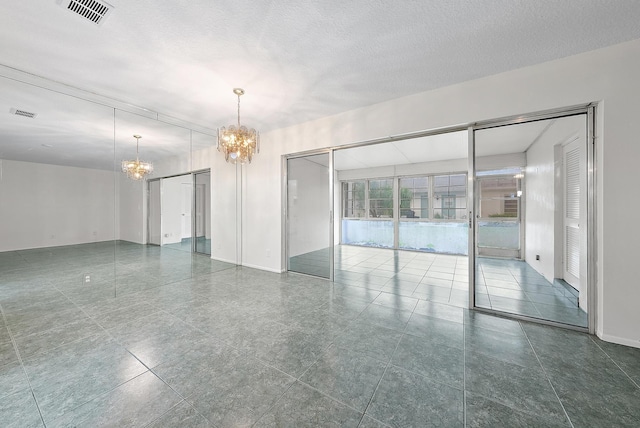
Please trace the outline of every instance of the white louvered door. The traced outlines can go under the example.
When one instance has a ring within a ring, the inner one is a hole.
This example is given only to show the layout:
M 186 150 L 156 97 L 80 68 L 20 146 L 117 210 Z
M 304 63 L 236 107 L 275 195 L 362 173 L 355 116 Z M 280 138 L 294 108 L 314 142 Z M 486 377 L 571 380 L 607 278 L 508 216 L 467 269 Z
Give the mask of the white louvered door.
M 563 147 L 564 209 L 564 226 L 563 230 L 564 238 L 563 261 L 563 271 L 565 281 L 578 290 L 580 290 L 580 253 L 581 245 L 580 220 L 582 209 L 582 187 L 581 172 L 583 169 L 581 164 L 582 156 L 581 140 L 580 139 L 568 144 Z

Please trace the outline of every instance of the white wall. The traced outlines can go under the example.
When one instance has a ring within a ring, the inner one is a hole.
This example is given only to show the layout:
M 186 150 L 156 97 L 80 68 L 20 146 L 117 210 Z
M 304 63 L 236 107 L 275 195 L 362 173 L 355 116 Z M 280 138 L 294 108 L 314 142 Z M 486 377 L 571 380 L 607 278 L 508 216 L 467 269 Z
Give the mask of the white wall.
M 187 175 L 161 179 L 161 239 L 162 245 L 181 242 L 182 239 L 183 225 L 184 220 L 188 222 L 188 230 L 191 231 L 190 220 L 191 218 L 190 213 L 185 213 L 183 209 L 185 193 L 184 187 L 189 186 L 189 196 L 192 192 L 191 175 Z M 187 221 L 184 217 L 188 217 Z
M 117 172 L 117 222 L 116 226 L 117 234 L 117 239 L 140 244 L 146 243 L 147 227 L 146 214 L 147 210 L 145 194 L 146 194 L 147 183 L 143 180 L 138 181 L 129 179 L 125 174 Z
M 0 251 L 69 245 L 111 240 L 115 239 L 114 226 L 115 213 L 114 202 L 114 172 L 107 171 L 4 160 L 0 160 Z
M 237 264 L 241 263 L 240 250 L 240 214 L 241 198 L 238 191 L 241 184 L 241 171 L 240 166 L 226 163 L 222 154 L 216 152 L 217 156 L 212 156 L 211 169 L 211 258 L 222 261 Z M 261 221 L 259 213 L 255 214 L 254 221 Z
M 289 190 L 290 194 L 289 203 L 289 256 L 292 257 L 318 250 L 325 249 L 329 246 L 329 237 L 327 227 L 329 223 L 329 214 L 328 185 L 329 179 L 327 167 L 318 164 L 304 158 L 289 159 L 288 174 Z
M 556 205 L 556 173 L 557 169 L 554 146 L 563 144 L 571 137 L 576 137 L 576 130 L 584 131 L 586 127 L 586 119 L 585 115 L 564 118 L 554 121 L 544 133 L 527 151 L 527 165 L 525 173 L 525 238 L 525 261 L 551 282 L 558 276 L 556 271 L 557 257 L 554 243 L 557 237 L 556 222 L 557 212 L 562 210 L 562 205 Z M 582 142 L 586 136 L 581 133 Z M 540 260 L 536 260 L 536 255 L 540 255 Z M 560 226 L 560 233 L 564 230 Z
M 636 306 L 640 298 L 640 287 L 635 287 L 637 280 L 631 257 L 637 253 L 637 244 L 640 240 L 640 230 L 620 220 L 619 213 L 640 210 L 640 200 L 636 198 L 629 200 L 628 195 L 638 193 L 628 175 L 636 169 L 640 154 L 636 126 L 640 110 L 637 101 L 640 95 L 637 77 L 640 73 L 640 40 L 471 81 L 378 104 L 295 126 L 263 133 L 260 154 L 246 171 L 243 217 L 260 212 L 260 221 L 244 222 L 244 264 L 280 271 L 283 265 L 278 253 L 271 251 L 271 257 L 266 257 L 265 248 L 281 248 L 281 155 L 306 150 L 422 130 L 599 101 L 596 148 L 597 164 L 597 270 L 598 308 L 597 332 L 603 339 L 640 346 L 640 313 Z

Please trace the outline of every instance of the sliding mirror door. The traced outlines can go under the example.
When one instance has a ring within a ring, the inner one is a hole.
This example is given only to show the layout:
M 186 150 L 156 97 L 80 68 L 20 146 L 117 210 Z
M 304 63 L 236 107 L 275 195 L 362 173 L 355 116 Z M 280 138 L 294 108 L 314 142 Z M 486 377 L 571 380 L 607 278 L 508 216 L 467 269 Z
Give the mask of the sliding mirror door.
M 0 77 L 0 184 L 0 268 L 2 275 L 0 286 L 9 286 L 2 295 L 5 316 L 9 324 L 15 319 L 13 311 L 36 302 L 39 313 L 33 316 L 53 317 L 60 310 L 76 313 L 80 311 L 74 304 L 81 306 L 91 300 L 114 296 L 114 258 L 115 216 L 113 159 L 114 155 L 113 128 L 113 109 L 10 78 Z M 52 326 L 42 322 L 42 332 Z M 21 335 L 16 326 L 13 334 Z
M 186 235 L 189 239 L 191 229 L 192 183 L 190 174 L 183 179 L 177 178 L 169 183 L 160 182 L 160 220 L 161 224 L 160 245 L 146 245 L 157 243 L 157 218 L 154 217 L 154 225 L 148 225 L 149 217 L 148 209 L 158 208 L 154 194 L 147 193 L 157 191 L 153 183 L 150 188 L 145 181 L 159 177 L 168 177 L 188 173 L 191 166 L 191 134 L 190 130 L 151 118 L 116 109 L 115 116 L 117 199 L 119 205 L 118 230 L 118 242 L 116 256 L 117 294 L 126 294 L 192 278 L 190 242 L 182 242 Z M 153 172 L 139 180 L 132 179 L 120 171 L 120 161 L 127 159 L 135 159 L 137 155 L 141 161 L 153 163 Z M 174 212 L 164 212 L 169 205 L 164 202 L 168 198 L 172 199 Z M 137 154 L 135 134 L 141 136 Z M 147 236 L 152 230 L 155 236 Z
M 587 262 L 587 214 L 587 147 L 588 121 L 586 113 L 474 130 L 475 169 L 475 306 L 493 311 L 529 317 L 580 327 L 588 327 L 587 308 Z
M 332 225 L 331 202 L 330 158 L 331 153 L 318 154 L 287 159 L 287 236 L 288 270 L 295 272 L 318 276 L 325 278 L 331 278 Z

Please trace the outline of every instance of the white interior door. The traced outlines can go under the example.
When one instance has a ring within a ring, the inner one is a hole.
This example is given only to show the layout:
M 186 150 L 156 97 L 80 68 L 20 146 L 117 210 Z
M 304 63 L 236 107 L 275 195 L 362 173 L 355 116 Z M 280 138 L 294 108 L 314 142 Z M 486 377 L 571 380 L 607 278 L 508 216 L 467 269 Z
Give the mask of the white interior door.
M 581 260 L 581 228 L 587 224 L 581 217 L 584 210 L 583 194 L 584 190 L 584 184 L 581 176 L 584 169 L 584 144 L 580 138 L 563 146 L 564 208 L 563 206 L 564 217 L 563 234 L 564 238 L 563 259 L 563 279 L 578 291 L 582 291 L 580 282 Z

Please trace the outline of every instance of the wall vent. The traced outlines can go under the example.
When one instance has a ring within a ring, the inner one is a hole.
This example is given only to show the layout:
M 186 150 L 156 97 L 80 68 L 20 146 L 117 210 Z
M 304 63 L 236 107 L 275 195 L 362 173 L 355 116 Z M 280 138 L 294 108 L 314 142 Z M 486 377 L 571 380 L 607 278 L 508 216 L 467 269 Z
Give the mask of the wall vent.
M 27 111 L 14 108 L 11 108 L 10 111 L 11 114 L 17 115 L 30 118 L 35 118 L 37 115 L 37 113 L 29 112 Z
M 98 25 L 102 24 L 113 7 L 106 2 L 93 0 L 57 0 L 58 3 L 64 6 L 69 10 Z

